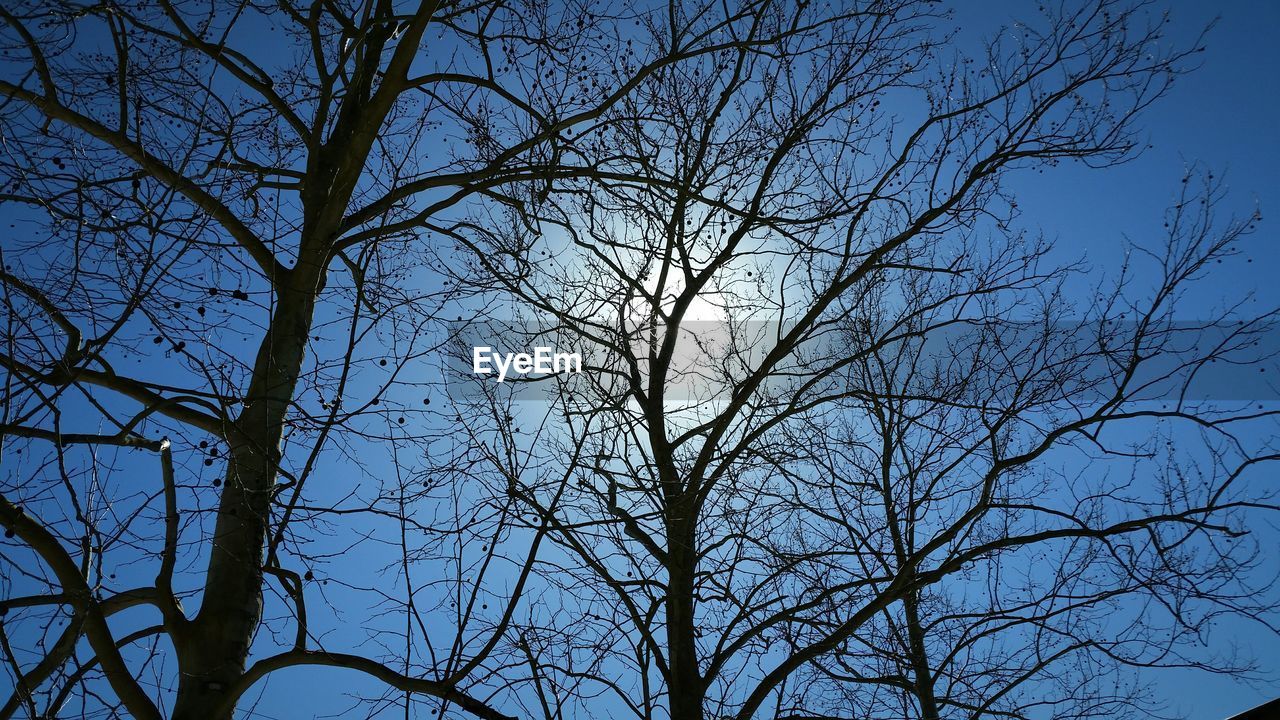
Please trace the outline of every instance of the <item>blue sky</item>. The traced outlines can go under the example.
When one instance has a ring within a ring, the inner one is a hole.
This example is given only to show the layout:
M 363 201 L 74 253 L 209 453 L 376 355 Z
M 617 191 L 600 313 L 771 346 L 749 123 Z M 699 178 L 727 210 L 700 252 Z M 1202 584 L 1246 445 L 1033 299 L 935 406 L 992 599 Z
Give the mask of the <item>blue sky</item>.
M 1259 205 L 1265 216 L 1280 211 L 1280 86 L 1274 71 L 1280 66 L 1280 2 L 1246 1 L 1215 3 L 1174 0 L 1172 25 L 1174 38 L 1190 38 L 1217 14 L 1221 17 L 1209 38 L 1201 69 L 1181 79 L 1166 98 L 1143 117 L 1151 148 L 1133 163 L 1101 172 L 1066 166 L 1042 175 L 1023 173 L 1013 180 L 1025 227 L 1038 228 L 1057 241 L 1057 252 L 1064 260 L 1084 257 L 1100 274 L 1117 264 L 1123 237 L 1139 240 L 1159 231 L 1162 215 L 1189 164 L 1197 163 L 1228 178 L 1230 192 L 1224 207 L 1248 215 Z M 1167 699 L 1172 713 L 1208 720 L 1224 718 L 1280 694 L 1280 649 L 1275 638 L 1245 623 L 1230 622 L 1216 627 L 1210 643 L 1220 650 L 1237 645 L 1255 654 L 1277 683 L 1249 686 L 1229 677 L 1173 670 L 1154 671 L 1148 676 Z M 341 692 L 382 693 L 383 687 L 343 671 L 306 669 L 282 672 L 256 688 L 265 698 L 259 717 L 302 717 L 339 713 L 345 705 Z M 1215 279 L 1201 287 L 1200 297 L 1209 306 L 1219 294 L 1255 291 L 1259 308 L 1280 305 L 1280 285 L 1273 278 L 1280 264 L 1275 220 L 1268 220 L 1248 241 L 1244 255 L 1223 265 Z M 1034 6 L 1013 0 L 956 1 L 955 5 L 966 34 L 979 34 Z M 341 572 L 348 582 L 378 583 L 379 551 L 361 546 L 316 572 L 320 578 Z M 338 495 L 363 474 L 390 470 L 381 453 L 358 467 L 349 460 L 335 462 L 326 472 Z M 329 630 L 335 646 L 353 645 L 366 639 L 363 630 L 337 617 Z M 370 534 L 397 532 L 393 524 L 370 523 Z M 344 593 L 336 584 L 324 590 L 340 606 Z M 1259 531 L 1280 541 L 1280 531 L 1263 527 Z
M 1280 3 L 1255 0 L 1215 2 L 1171 1 L 1173 38 L 1188 38 L 1217 16 L 1198 70 L 1180 79 L 1167 96 L 1143 117 L 1151 148 L 1132 163 L 1100 172 L 1068 166 L 1040 175 L 1020 175 L 1015 181 L 1025 225 L 1044 229 L 1064 258 L 1085 257 L 1097 273 L 1104 273 L 1121 259 L 1121 237 L 1138 241 L 1159 231 L 1162 217 L 1187 166 L 1197 163 L 1226 179 L 1229 192 L 1222 210 L 1247 215 L 1259 206 L 1265 220 L 1248 240 L 1240 257 L 1226 261 L 1200 289 L 1196 299 L 1209 306 L 1223 296 L 1253 291 L 1259 309 L 1280 305 L 1280 284 L 1275 281 L 1280 265 L 1280 247 L 1274 213 L 1280 212 L 1280 78 Z M 1149 676 L 1167 699 L 1171 713 L 1206 720 L 1226 717 L 1280 696 L 1280 649 L 1276 637 L 1246 623 L 1228 622 L 1218 625 L 1210 636 L 1210 646 L 1223 651 L 1235 645 L 1254 654 L 1270 673 L 1271 682 L 1250 685 L 1230 677 L 1180 670 L 1152 671 Z M 962 6 L 963 19 L 971 16 L 977 25 L 997 24 L 1018 10 L 1019 3 L 982 0 Z M 1280 539 L 1273 520 L 1255 529 L 1276 548 Z M 1280 565 L 1273 551 L 1269 566 L 1274 572 Z M 1259 481 L 1274 484 L 1273 471 Z
M 1066 165 L 1043 174 L 1015 174 L 1011 186 L 1022 210 L 1020 224 L 1056 239 L 1056 251 L 1064 261 L 1083 257 L 1100 277 L 1115 267 L 1122 255 L 1122 239 L 1158 242 L 1163 215 L 1189 166 L 1195 164 L 1227 178 L 1230 192 L 1222 210 L 1247 215 L 1260 205 L 1264 215 L 1280 204 L 1280 87 L 1272 70 L 1280 67 L 1280 3 L 1242 2 L 1214 4 L 1181 0 L 1172 3 L 1171 39 L 1188 41 L 1219 14 L 1198 70 L 1180 79 L 1165 99 L 1145 114 L 1142 123 L 1151 147 L 1132 163 L 1101 171 Z M 1155 670 L 1142 674 L 1166 700 L 1169 714 L 1207 720 L 1221 719 L 1280 695 L 1277 684 L 1247 684 L 1235 678 L 1181 670 Z M 1280 286 L 1271 279 L 1280 265 L 1274 222 L 1263 222 L 1258 233 L 1249 238 L 1241 256 L 1220 266 L 1218 274 L 1200 286 L 1198 298 L 1208 307 L 1221 297 L 1255 291 L 1259 308 L 1280 305 Z M 1280 649 L 1275 638 L 1244 622 L 1223 622 L 1210 635 L 1211 650 L 1238 647 L 1255 655 L 1274 680 L 1280 682 Z M 1029 9 L 1021 2 L 982 0 L 955 5 L 965 41 Z M 263 710 L 272 711 L 283 688 L 311 687 L 321 684 L 324 676 L 294 672 L 274 678 Z M 1263 526 L 1259 532 L 1280 542 L 1280 532 Z

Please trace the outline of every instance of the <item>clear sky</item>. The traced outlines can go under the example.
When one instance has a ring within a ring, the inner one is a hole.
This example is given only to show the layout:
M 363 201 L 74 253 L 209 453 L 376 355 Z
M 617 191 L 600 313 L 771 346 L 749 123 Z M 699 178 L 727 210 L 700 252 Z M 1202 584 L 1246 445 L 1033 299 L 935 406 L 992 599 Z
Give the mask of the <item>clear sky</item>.
M 1280 267 L 1280 81 L 1280 0 L 1235 0 L 1231 1 L 1161 0 L 1154 5 L 1172 7 L 1172 41 L 1189 39 L 1216 16 L 1220 18 L 1209 36 L 1202 68 L 1180 79 L 1168 96 L 1146 114 L 1142 122 L 1152 147 L 1133 163 L 1101 172 L 1066 166 L 1043 175 L 1019 174 L 1013 181 L 1025 227 L 1038 227 L 1057 241 L 1057 251 L 1065 259 L 1083 256 L 1101 272 L 1115 264 L 1123 237 L 1138 239 L 1159 231 L 1164 211 L 1188 165 L 1195 162 L 1226 176 L 1231 191 L 1224 207 L 1248 215 L 1259 205 L 1266 220 L 1248 241 L 1245 254 L 1226 265 L 1202 291 L 1207 304 L 1217 291 L 1255 290 L 1259 307 L 1280 306 L 1280 285 L 1274 278 Z M 1219 624 L 1210 637 L 1211 648 L 1224 651 L 1237 646 L 1255 655 L 1271 677 L 1271 683 L 1245 684 L 1234 678 L 1175 670 L 1151 671 L 1149 678 L 1168 701 L 1170 714 L 1197 720 L 1217 720 L 1280 696 L 1280 647 L 1275 638 L 1241 622 Z M 264 699 L 254 717 L 283 718 L 339 715 L 346 704 L 341 692 L 382 693 L 383 686 L 343 671 L 309 669 L 284 672 L 259 685 L 246 699 L 246 707 L 259 692 Z M 963 27 L 963 38 L 978 35 L 1034 7 L 1032 0 L 950 0 Z M 350 582 L 376 582 L 377 570 L 364 558 L 362 546 L 334 562 L 326 572 L 348 571 Z M 338 625 L 329 637 L 337 647 L 367 639 L 361 627 Z M 343 592 L 337 583 L 325 587 L 328 599 L 341 606 Z M 1280 529 L 1260 526 L 1259 532 L 1280 546 Z M 345 470 L 335 466 L 328 474 L 340 477 Z M 1280 561 L 1273 549 L 1272 568 Z
M 1197 163 L 1226 178 L 1230 193 L 1222 208 L 1245 215 L 1260 205 L 1265 221 L 1247 242 L 1243 256 L 1226 262 L 1201 290 L 1206 305 L 1220 295 L 1248 289 L 1256 292 L 1258 307 L 1271 308 L 1280 303 L 1280 243 L 1280 88 L 1280 3 L 1267 0 L 1198 1 L 1176 0 L 1161 4 L 1172 8 L 1171 39 L 1187 39 L 1217 16 L 1217 22 L 1207 39 L 1202 68 L 1180 79 L 1168 96 L 1146 114 L 1141 124 L 1149 134 L 1150 149 L 1133 163 L 1101 172 L 1065 167 L 1040 175 L 1023 175 L 1016 179 L 1023 221 L 1058 239 L 1058 250 L 1067 258 L 1082 253 L 1100 273 L 1118 261 L 1121 236 L 1139 240 L 1160 230 L 1162 216 L 1188 164 Z M 1280 696 L 1280 648 L 1275 637 L 1244 623 L 1229 622 L 1218 625 L 1208 639 L 1212 648 L 1226 652 L 1234 645 L 1253 653 L 1270 675 L 1270 682 L 1248 685 L 1234 678 L 1177 670 L 1153 671 L 1150 676 L 1168 700 L 1170 713 L 1198 720 L 1224 718 Z M 976 25 L 996 24 L 1023 10 L 1018 2 L 983 0 L 955 5 Z M 1280 534 L 1273 525 L 1254 529 L 1272 539 L 1271 549 L 1280 545 Z M 1280 563 L 1273 549 L 1269 567 L 1275 570 Z M 1275 483 L 1273 470 L 1263 482 Z
M 1017 174 L 1012 181 L 1023 214 L 1020 222 L 1057 239 L 1057 250 L 1064 260 L 1083 256 L 1100 274 L 1115 266 L 1123 238 L 1157 240 L 1163 217 L 1187 167 L 1194 162 L 1227 177 L 1231 189 L 1224 209 L 1247 215 L 1260 205 L 1265 217 L 1270 210 L 1280 215 L 1280 88 L 1275 72 L 1280 63 L 1280 2 L 1246 1 L 1215 3 L 1177 0 L 1154 5 L 1172 7 L 1171 41 L 1188 41 L 1217 16 L 1198 70 L 1180 79 L 1168 96 L 1146 114 L 1141 124 L 1148 134 L 1150 149 L 1130 164 L 1101 171 L 1065 166 L 1043 174 Z M 1255 655 L 1273 682 L 1247 684 L 1235 678 L 1181 670 L 1148 670 L 1143 675 L 1167 701 L 1168 715 L 1200 720 L 1225 718 L 1280 695 L 1280 649 L 1275 638 L 1243 622 L 1220 623 L 1209 637 L 1210 649 L 1225 652 L 1236 646 Z M 1280 266 L 1275 220 L 1262 223 L 1242 254 L 1200 289 L 1208 305 L 1219 295 L 1255 289 L 1260 307 L 1280 305 L 1280 285 L 1272 279 Z M 1030 8 L 1013 0 L 978 0 L 952 3 L 962 27 L 961 41 L 982 34 Z M 324 675 L 293 672 L 274 678 L 261 710 L 279 716 L 282 688 L 321 687 Z M 301 694 L 288 705 L 296 711 L 311 700 L 322 706 L 329 694 Z M 1280 543 L 1280 531 L 1264 527 L 1257 530 Z

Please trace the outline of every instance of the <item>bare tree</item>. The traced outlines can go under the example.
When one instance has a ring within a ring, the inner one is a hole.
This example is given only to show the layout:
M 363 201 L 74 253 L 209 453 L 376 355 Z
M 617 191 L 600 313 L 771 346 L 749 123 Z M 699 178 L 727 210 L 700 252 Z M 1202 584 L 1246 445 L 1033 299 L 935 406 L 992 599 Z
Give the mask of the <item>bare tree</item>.
M 0 12 L 3 29 L 3 198 L 11 225 L 5 245 L 4 492 L 6 628 L 24 627 L 24 645 L 7 654 L 16 687 L 2 715 L 54 713 L 73 692 L 134 717 L 228 717 L 245 690 L 268 673 L 294 665 L 323 664 L 361 669 L 400 691 L 430 696 L 484 718 L 504 715 L 483 697 L 502 685 L 468 692 L 505 628 L 501 612 L 482 620 L 468 610 L 475 586 L 451 607 L 417 606 L 408 571 L 394 571 L 392 594 L 405 617 L 426 613 L 457 636 L 438 653 L 405 655 L 421 616 L 386 659 L 324 646 L 307 598 L 317 596 L 315 566 L 335 549 L 313 550 L 316 534 L 386 520 L 405 529 L 405 502 L 423 501 L 439 515 L 449 492 L 383 476 L 337 489 L 311 484 L 318 468 L 427 435 L 431 408 L 413 368 L 439 339 L 437 323 L 454 292 L 432 268 L 454 258 L 418 229 L 510 183 L 548 183 L 591 172 L 566 156 L 568 129 L 597 117 L 652 73 L 733 42 L 718 31 L 667 46 L 623 49 L 636 16 L 595 3 L 175 2 L 9 3 Z M 465 524 L 480 508 L 456 508 L 456 520 L 414 529 L 402 557 L 423 553 L 434 561 L 430 586 L 466 574 L 461 547 L 503 523 L 496 514 Z M 152 607 L 154 624 L 126 633 L 114 616 L 141 605 Z M 748 4 L 727 14 L 722 29 L 760 12 Z M 150 464 L 116 454 L 117 448 L 158 454 Z M 388 598 L 384 583 L 369 580 L 375 603 Z M 162 665 L 162 648 L 172 648 L 177 665 Z
M 538 560 L 544 574 L 560 576 L 558 603 L 530 613 L 519 634 L 546 719 L 579 712 L 604 697 L 638 717 L 706 718 L 1115 717 L 1152 701 L 1124 670 L 1165 664 L 1244 672 L 1244 659 L 1204 656 L 1193 649 L 1216 615 L 1237 612 L 1272 627 L 1245 513 L 1276 506 L 1246 475 L 1275 457 L 1271 412 L 1251 406 L 1193 402 L 1196 376 L 1210 364 L 1264 359 L 1253 345 L 1272 325 L 1272 316 L 1241 318 L 1236 305 L 1200 322 L 1180 325 L 1181 297 L 1218 261 L 1235 253 L 1257 217 L 1221 218 L 1218 182 L 1189 173 L 1161 234 L 1132 249 L 1131 261 L 1103 281 L 1021 227 L 1008 176 L 1072 161 L 1104 167 L 1138 153 L 1135 119 L 1186 66 L 1191 53 L 1161 42 L 1163 18 L 1106 3 L 1045 11 L 1040 20 L 1008 29 L 972 59 L 940 42 L 930 5 L 870 4 L 865 12 L 827 24 L 829 7 L 777 5 L 742 32 L 746 46 L 657 74 L 607 113 L 597 130 L 598 165 L 619 169 L 533 197 L 521 212 L 438 229 L 474 251 L 481 270 L 541 319 L 525 343 L 579 347 L 591 370 L 546 389 L 567 430 L 554 438 L 524 442 L 526 473 L 506 478 L 507 488 L 560 551 Z M 504 420 L 503 397 L 484 396 L 468 416 L 489 427 Z M 524 250 L 545 237 L 560 245 L 552 261 L 538 261 Z M 754 53 L 751 32 L 774 38 L 781 28 L 805 30 Z M 480 457 L 502 458 L 512 427 Z M 658 43 L 669 28 L 648 29 Z
M 1020 232 L 1008 174 L 1072 161 L 1106 167 L 1136 153 L 1135 120 L 1187 66 L 1190 53 L 1160 42 L 1162 17 L 1107 1 L 1044 11 L 1039 21 L 1009 29 L 971 59 L 949 44 L 947 17 L 928 1 L 684 3 L 620 10 L 604 3 L 162 2 L 20 4 L 3 8 L 2 192 L 13 241 L 4 243 L 3 592 L 0 652 L 15 687 L 0 716 L 231 717 L 263 678 L 288 667 L 322 665 L 359 670 L 382 685 L 352 685 L 365 715 L 461 712 L 478 717 L 1025 717 L 1049 705 L 1057 716 L 1112 716 L 1141 698 L 1131 687 L 1107 686 L 1115 667 L 1184 663 L 1223 669 L 1185 643 L 1218 611 L 1265 617 L 1239 512 L 1271 507 L 1245 474 L 1274 453 L 1255 429 L 1270 413 L 1171 400 L 1210 361 L 1237 361 L 1269 321 L 1207 326 L 1221 341 L 1205 348 L 1205 329 L 1172 322 L 1180 293 L 1247 233 L 1254 220 L 1217 220 L 1215 185 L 1180 199 L 1152 256 L 1157 288 L 1140 293 L 1125 270 L 1078 309 L 1067 301 L 1092 279 Z M 486 320 L 512 342 L 546 339 L 584 351 L 588 372 L 542 380 L 548 403 L 520 403 L 523 385 L 453 380 L 448 357 Z M 1200 431 L 1195 448 L 1170 449 L 1153 429 L 1182 422 Z

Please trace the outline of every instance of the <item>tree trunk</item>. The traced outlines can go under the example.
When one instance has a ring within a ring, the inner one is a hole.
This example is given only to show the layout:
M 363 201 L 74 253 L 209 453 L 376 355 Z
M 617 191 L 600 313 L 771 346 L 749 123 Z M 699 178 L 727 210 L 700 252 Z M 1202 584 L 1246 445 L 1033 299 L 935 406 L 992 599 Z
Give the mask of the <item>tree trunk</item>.
M 670 708 L 671 720 L 702 720 L 704 685 L 698 663 L 694 606 L 694 576 L 696 568 L 696 554 L 694 550 L 694 536 L 685 503 L 676 503 L 675 508 L 676 519 L 671 522 L 672 530 L 668 544 L 668 589 L 666 601 Z
M 217 714 L 227 691 L 244 672 L 248 651 L 262 615 L 263 556 L 268 530 L 271 492 L 276 478 L 285 416 L 304 362 L 316 298 L 324 277 L 323 260 L 312 257 L 278 282 L 278 304 L 259 349 L 242 412 L 227 433 L 229 457 L 206 576 L 206 585 L 199 615 L 175 636 L 181 678 L 172 717 L 178 720 L 210 719 L 222 720 L 231 716 Z
M 941 716 L 935 692 L 933 678 L 926 647 L 924 630 L 920 620 L 918 608 L 918 593 L 913 591 L 903 599 L 914 682 L 915 694 L 919 703 L 921 714 L 921 720 L 939 720 Z

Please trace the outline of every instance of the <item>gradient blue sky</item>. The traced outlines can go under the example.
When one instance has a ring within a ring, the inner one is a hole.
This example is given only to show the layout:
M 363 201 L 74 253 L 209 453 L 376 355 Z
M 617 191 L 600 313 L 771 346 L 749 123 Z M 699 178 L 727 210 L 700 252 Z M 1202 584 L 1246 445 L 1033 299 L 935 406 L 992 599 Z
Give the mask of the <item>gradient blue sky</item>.
M 1066 258 L 1082 253 L 1099 272 L 1118 262 L 1122 236 L 1138 240 L 1157 231 L 1186 166 L 1196 162 L 1226 178 L 1230 193 L 1223 209 L 1246 215 L 1259 205 L 1265 218 L 1257 233 L 1247 240 L 1243 256 L 1226 262 L 1200 292 L 1207 305 L 1219 295 L 1253 289 L 1260 309 L 1280 305 L 1280 250 L 1277 217 L 1280 206 L 1280 3 L 1261 0 L 1218 2 L 1176 1 L 1156 4 L 1172 7 L 1172 36 L 1187 39 L 1216 17 L 1199 70 L 1180 79 L 1167 97 L 1146 114 L 1142 123 L 1152 147 L 1133 163 L 1101 172 L 1072 167 L 1017 178 L 1023 223 L 1042 228 Z M 1248 685 L 1234 678 L 1180 670 L 1152 671 L 1149 676 L 1168 700 L 1170 714 L 1201 720 L 1224 718 L 1280 696 L 1280 647 L 1275 636 L 1241 622 L 1219 624 L 1210 638 L 1210 645 L 1223 650 L 1235 645 L 1253 653 L 1269 672 L 1270 682 Z M 997 24 L 1024 10 L 1018 2 L 982 0 L 956 4 L 963 18 L 972 17 L 977 25 Z M 1255 529 L 1273 540 L 1271 548 L 1280 547 L 1280 534 L 1273 522 Z M 1280 553 L 1273 553 L 1268 567 L 1280 571 Z M 1275 484 L 1273 470 L 1261 481 Z
M 1056 250 L 1065 261 L 1082 257 L 1100 274 L 1114 268 L 1122 254 L 1122 239 L 1158 241 L 1164 214 L 1188 166 L 1196 163 L 1227 178 L 1231 192 L 1222 210 L 1248 215 L 1259 205 L 1264 213 L 1280 211 L 1280 88 L 1275 73 L 1280 61 L 1280 2 L 1246 1 L 1215 3 L 1180 0 L 1153 5 L 1172 7 L 1171 40 L 1191 41 L 1206 24 L 1219 17 L 1202 55 L 1203 67 L 1178 81 L 1171 93 L 1145 115 L 1141 123 L 1152 147 L 1132 163 L 1102 171 L 1067 165 L 1043 174 L 1016 174 L 1012 185 L 1023 213 L 1019 223 L 1056 239 Z M 1218 623 L 1209 641 L 1214 650 L 1238 647 L 1256 656 L 1272 682 L 1249 684 L 1235 678 L 1181 670 L 1152 670 L 1143 675 L 1166 700 L 1168 715 L 1203 720 L 1225 718 L 1280 695 L 1280 646 L 1275 637 L 1243 622 Z M 1273 279 L 1280 265 L 1275 221 L 1268 221 L 1247 242 L 1244 255 L 1221 266 L 1219 274 L 1199 289 L 1207 305 L 1222 296 L 1254 289 L 1259 307 L 1280 306 L 1280 284 Z M 273 676 L 261 709 L 269 715 L 288 716 L 326 706 L 334 713 L 335 692 L 324 688 L 327 671 L 306 670 Z M 1008 0 L 951 1 L 963 29 L 959 40 L 965 43 L 1034 8 L 1034 4 Z M 1280 545 L 1280 529 L 1262 526 L 1259 531 Z M 1280 572 L 1280 557 L 1271 557 L 1269 566 Z M 352 675 L 342 676 L 342 687 L 351 688 Z M 282 704 L 281 695 L 294 697 Z
M 1245 255 L 1223 266 L 1213 282 L 1203 287 L 1204 303 L 1212 302 L 1217 291 L 1255 290 L 1259 307 L 1280 306 L 1280 246 L 1276 241 L 1280 221 L 1280 111 L 1280 1 L 1198 2 L 1194 0 L 1163 0 L 1155 5 L 1172 7 L 1174 39 L 1192 37 L 1217 15 L 1200 70 L 1181 79 L 1170 94 L 1142 119 L 1152 148 L 1133 163 L 1101 172 L 1066 166 L 1042 175 L 1023 174 L 1013 179 L 1025 227 L 1038 227 L 1055 240 L 1063 260 L 1082 256 L 1103 272 L 1120 258 L 1121 238 L 1153 237 L 1188 165 L 1196 162 L 1227 177 L 1231 189 L 1225 208 L 1249 215 L 1258 204 L 1268 218 L 1248 241 Z M 1280 695 L 1280 642 L 1244 622 L 1219 624 L 1210 640 L 1215 649 L 1237 645 L 1253 653 L 1271 673 L 1271 683 L 1249 685 L 1229 677 L 1174 670 L 1151 671 L 1149 677 L 1168 701 L 1170 714 L 1198 720 L 1218 720 Z M 280 673 L 255 688 L 265 699 L 256 717 L 289 718 L 339 714 L 346 704 L 341 693 L 351 691 L 380 692 L 381 686 L 341 671 L 307 669 Z M 964 37 L 980 35 L 1019 14 L 1034 10 L 1035 2 L 1016 0 L 949 0 L 964 28 Z M 350 571 L 373 574 L 356 552 L 343 558 Z M 365 638 L 360 628 L 348 626 L 337 630 L 356 644 Z M 1259 531 L 1280 546 L 1280 531 L 1273 526 Z M 1271 567 L 1276 568 L 1280 558 L 1272 556 Z

